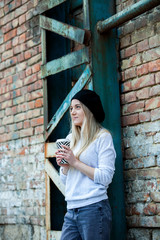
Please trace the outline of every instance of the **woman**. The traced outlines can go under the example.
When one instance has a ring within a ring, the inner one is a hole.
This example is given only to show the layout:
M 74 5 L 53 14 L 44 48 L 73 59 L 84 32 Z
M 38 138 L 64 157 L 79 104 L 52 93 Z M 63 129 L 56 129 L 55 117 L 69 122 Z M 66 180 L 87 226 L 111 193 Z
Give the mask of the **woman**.
M 111 211 L 106 190 L 111 182 L 114 174 L 115 166 L 114 168 L 116 154 L 114 148 L 112 138 L 109 132 L 99 124 L 104 120 L 105 116 L 101 101 L 98 95 L 94 91 L 88 90 L 80 90 L 72 99 L 70 109 L 72 124 L 71 134 L 67 136 L 71 141 L 71 147 L 63 146 L 65 150 L 57 150 L 56 155 L 56 160 L 58 165 L 61 166 L 60 171 L 61 179 L 65 185 L 65 198 L 67 202 L 67 212 L 64 218 L 64 224 L 63 224 L 61 240 L 110 240 L 111 220 Z M 68 163 L 67 165 L 59 163 L 63 157 Z

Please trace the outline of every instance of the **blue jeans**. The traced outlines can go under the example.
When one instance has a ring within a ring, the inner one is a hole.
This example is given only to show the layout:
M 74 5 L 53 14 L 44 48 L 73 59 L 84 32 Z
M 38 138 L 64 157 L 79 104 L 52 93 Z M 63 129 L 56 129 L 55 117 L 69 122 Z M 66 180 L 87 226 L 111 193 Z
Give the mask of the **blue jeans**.
M 108 199 L 107 199 L 87 206 L 74 209 L 69 209 L 66 214 L 64 218 L 64 225 L 63 223 L 62 231 L 61 240 L 109 240 L 110 238 L 111 224 L 112 218 L 111 214 L 111 210 Z

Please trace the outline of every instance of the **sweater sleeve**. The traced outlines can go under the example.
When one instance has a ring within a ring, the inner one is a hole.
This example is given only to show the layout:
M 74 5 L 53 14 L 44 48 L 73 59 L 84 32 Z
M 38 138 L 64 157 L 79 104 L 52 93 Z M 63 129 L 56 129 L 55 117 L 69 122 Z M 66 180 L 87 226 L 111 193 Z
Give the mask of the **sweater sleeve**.
M 94 182 L 100 184 L 104 185 L 106 188 L 111 182 L 114 174 L 115 168 L 115 161 L 116 155 L 113 143 L 112 136 L 108 133 L 104 133 L 99 139 L 98 143 L 97 143 L 98 161 L 98 166 L 99 167 L 95 168 L 94 178 Z

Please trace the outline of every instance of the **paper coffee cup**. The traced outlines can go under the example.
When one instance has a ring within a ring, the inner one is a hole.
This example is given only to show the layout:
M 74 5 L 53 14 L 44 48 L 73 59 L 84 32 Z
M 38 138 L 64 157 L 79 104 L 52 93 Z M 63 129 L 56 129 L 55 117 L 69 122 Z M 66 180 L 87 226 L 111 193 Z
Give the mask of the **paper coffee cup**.
M 56 142 L 57 148 L 59 149 L 63 149 L 62 145 L 64 145 L 70 147 L 70 140 L 68 139 L 58 139 Z M 68 162 L 64 159 L 62 159 L 61 162 L 61 164 L 68 164 Z

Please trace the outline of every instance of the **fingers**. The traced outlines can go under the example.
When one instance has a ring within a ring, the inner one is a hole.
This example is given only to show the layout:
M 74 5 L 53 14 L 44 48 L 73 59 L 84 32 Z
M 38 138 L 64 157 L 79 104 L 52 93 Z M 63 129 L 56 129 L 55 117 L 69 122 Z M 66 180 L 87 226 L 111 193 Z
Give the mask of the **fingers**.
M 66 150 L 70 150 L 70 148 L 68 146 L 64 145 L 61 146 Z

